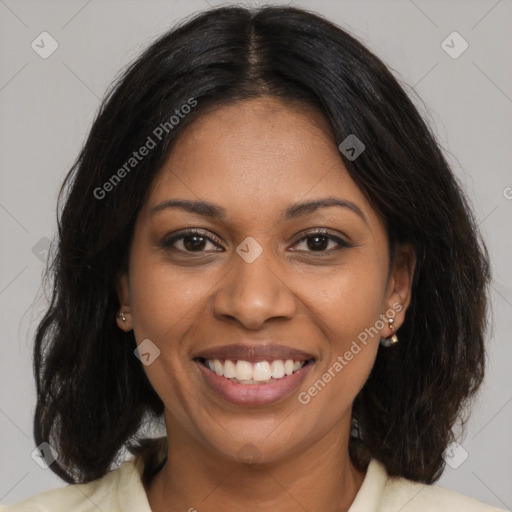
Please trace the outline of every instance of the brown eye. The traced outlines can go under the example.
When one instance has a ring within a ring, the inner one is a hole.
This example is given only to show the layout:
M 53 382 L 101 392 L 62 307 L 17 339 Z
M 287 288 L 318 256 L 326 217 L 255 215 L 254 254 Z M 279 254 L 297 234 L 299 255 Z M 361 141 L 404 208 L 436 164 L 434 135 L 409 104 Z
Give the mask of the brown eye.
M 206 242 L 206 238 L 202 236 L 198 236 L 194 235 L 195 236 L 186 236 L 182 237 L 183 242 L 183 246 L 189 251 L 200 251 L 204 249 Z
M 197 253 L 214 251 L 217 252 L 222 249 L 218 247 L 219 242 L 205 235 L 203 230 L 190 230 L 188 231 L 182 232 L 165 239 L 161 244 L 164 249 L 170 250 L 170 249 L 182 252 Z M 208 250 L 208 243 L 212 246 Z
M 323 251 L 328 247 L 329 243 L 329 238 L 325 236 L 313 235 L 315 236 L 307 236 L 307 246 L 309 250 L 316 251 Z
M 330 253 L 351 246 L 347 242 L 339 237 L 329 233 L 326 231 L 316 231 L 308 233 L 295 244 L 295 247 L 305 241 L 306 251 L 307 252 Z M 328 246 L 331 242 L 335 245 Z M 293 249 L 297 251 L 302 249 Z

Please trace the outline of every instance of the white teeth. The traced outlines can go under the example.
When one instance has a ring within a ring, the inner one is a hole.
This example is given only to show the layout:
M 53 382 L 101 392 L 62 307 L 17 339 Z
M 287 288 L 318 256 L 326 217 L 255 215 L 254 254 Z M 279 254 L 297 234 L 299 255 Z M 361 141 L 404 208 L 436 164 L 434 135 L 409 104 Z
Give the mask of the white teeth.
M 242 360 L 235 361 L 229 360 L 222 361 L 218 359 L 205 360 L 207 366 L 215 373 L 228 379 L 233 379 L 239 383 L 244 384 L 252 384 L 264 382 L 268 382 L 288 376 L 301 369 L 304 365 L 306 361 L 294 361 L 291 359 L 286 360 L 260 361 L 253 363 Z
M 265 381 L 270 380 L 271 376 L 271 369 L 270 364 L 266 361 L 263 361 L 254 363 L 253 370 L 253 379 L 257 381 Z
M 284 364 L 282 360 L 276 360 L 272 362 L 271 367 L 272 378 L 277 379 L 277 378 L 281 378 L 285 375 Z
M 235 364 L 232 362 L 234 361 L 226 360 L 224 364 L 224 369 L 223 373 L 224 377 L 229 378 L 236 378 L 236 369 Z
M 240 360 L 237 361 L 235 369 L 236 373 L 236 379 L 240 381 L 245 380 L 251 380 L 253 377 L 253 371 L 251 362 Z
M 288 361 L 287 359 L 284 365 L 285 374 L 289 376 L 290 375 L 293 373 L 294 365 L 293 361 L 289 359 Z
M 219 359 L 214 359 L 213 364 L 214 362 L 214 372 L 218 375 L 222 376 L 223 374 L 223 366 Z

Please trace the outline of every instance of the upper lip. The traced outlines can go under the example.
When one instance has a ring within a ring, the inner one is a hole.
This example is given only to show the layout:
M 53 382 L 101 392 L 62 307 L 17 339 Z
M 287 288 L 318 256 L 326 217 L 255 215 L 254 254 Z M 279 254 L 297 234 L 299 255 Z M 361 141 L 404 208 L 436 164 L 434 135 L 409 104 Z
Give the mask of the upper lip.
M 309 359 L 314 359 L 314 356 L 308 353 L 282 345 L 261 342 L 259 343 L 240 343 L 220 346 L 202 350 L 195 355 L 194 358 L 215 359 L 244 360 L 250 362 L 255 362 L 267 360 L 281 360 L 305 361 Z

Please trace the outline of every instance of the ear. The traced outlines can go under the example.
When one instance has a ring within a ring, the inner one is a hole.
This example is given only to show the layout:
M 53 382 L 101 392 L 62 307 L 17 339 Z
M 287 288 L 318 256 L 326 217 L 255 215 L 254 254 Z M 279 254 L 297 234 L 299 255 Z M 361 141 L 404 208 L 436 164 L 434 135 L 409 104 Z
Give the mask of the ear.
M 130 291 L 128 274 L 126 273 L 119 274 L 116 279 L 116 289 L 120 305 L 119 309 L 116 316 L 116 321 L 119 328 L 126 332 L 130 331 L 133 328 L 132 323 L 132 319 L 130 299 Z M 123 321 L 123 314 L 125 319 Z
M 394 320 L 395 332 L 401 326 L 404 320 L 406 311 L 411 301 L 412 285 L 416 260 L 415 252 L 410 244 L 403 244 L 396 249 L 388 282 L 386 302 L 388 310 L 395 311 Z M 394 333 L 387 326 L 385 336 L 389 336 Z

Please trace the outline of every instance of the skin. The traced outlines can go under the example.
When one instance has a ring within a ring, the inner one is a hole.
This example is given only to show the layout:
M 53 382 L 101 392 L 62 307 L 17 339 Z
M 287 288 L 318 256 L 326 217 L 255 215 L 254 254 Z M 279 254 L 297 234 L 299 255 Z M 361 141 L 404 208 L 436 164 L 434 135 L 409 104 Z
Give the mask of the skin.
M 368 377 L 375 360 L 380 338 L 392 335 L 387 323 L 306 406 L 298 401 L 297 393 L 268 406 L 244 407 L 228 403 L 207 386 L 192 358 L 198 351 L 242 340 L 273 342 L 306 351 L 317 359 L 298 392 L 309 389 L 350 347 L 354 339 L 394 306 L 403 308 L 393 318 L 398 331 L 409 303 L 415 258 L 409 246 L 398 248 L 390 273 L 386 227 L 347 172 L 329 127 L 321 116 L 304 105 L 285 103 L 271 97 L 261 97 L 217 108 L 202 115 L 184 130 L 154 182 L 136 221 L 128 274 L 120 277 L 118 284 L 119 301 L 127 321 L 117 320 L 121 330 L 133 329 L 138 344 L 149 338 L 162 352 L 144 371 L 163 402 L 169 446 L 168 461 L 145 489 L 153 512 L 197 510 L 203 512 L 223 510 L 280 511 L 314 510 L 348 511 L 365 477 L 352 466 L 348 453 L 352 403 Z M 365 221 L 349 208 L 328 207 L 282 222 L 280 212 L 292 203 L 331 196 L 351 201 L 364 213 Z M 168 207 L 152 215 L 150 209 L 169 199 L 205 200 L 226 209 L 225 219 L 210 218 Z M 205 241 L 196 252 L 190 238 L 175 241 L 173 249 L 160 246 L 171 234 L 189 228 L 199 228 L 222 243 Z M 323 228 L 351 244 L 344 248 L 328 238 L 320 251 L 306 241 L 303 232 Z M 264 252 L 250 265 L 236 253 L 236 247 L 250 235 Z M 249 443 L 256 447 L 259 459 L 253 465 L 241 461 L 238 452 Z

